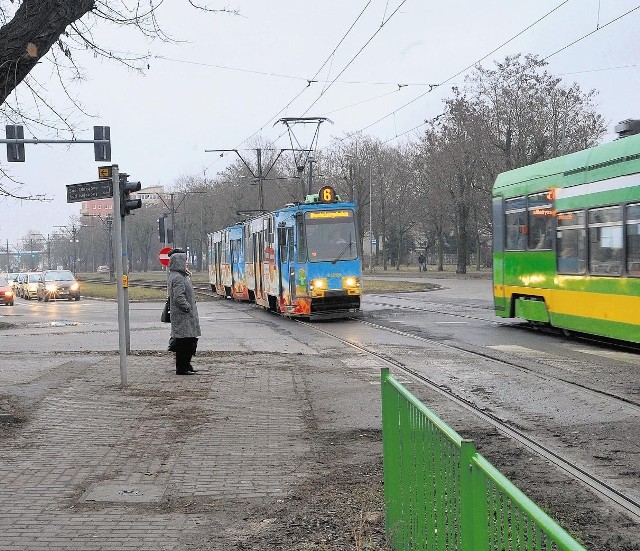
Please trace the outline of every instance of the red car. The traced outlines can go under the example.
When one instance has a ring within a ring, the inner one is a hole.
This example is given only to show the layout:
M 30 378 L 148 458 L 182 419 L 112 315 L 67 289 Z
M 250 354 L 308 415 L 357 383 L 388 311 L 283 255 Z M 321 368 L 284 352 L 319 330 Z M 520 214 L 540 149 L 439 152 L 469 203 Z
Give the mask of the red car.
M 0 277 L 0 302 L 6 305 L 13 306 L 14 302 L 14 295 L 13 290 L 7 279 L 4 277 Z

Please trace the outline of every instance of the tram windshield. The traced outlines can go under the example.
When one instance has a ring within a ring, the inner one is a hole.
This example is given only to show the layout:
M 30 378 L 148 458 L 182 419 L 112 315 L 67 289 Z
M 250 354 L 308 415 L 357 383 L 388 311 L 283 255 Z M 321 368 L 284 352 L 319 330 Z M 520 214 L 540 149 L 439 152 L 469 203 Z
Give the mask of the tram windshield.
M 343 210 L 305 212 L 305 226 L 306 240 L 309 262 L 315 262 L 330 261 L 335 263 L 340 260 L 352 260 L 357 258 L 358 254 L 354 212 L 348 209 Z

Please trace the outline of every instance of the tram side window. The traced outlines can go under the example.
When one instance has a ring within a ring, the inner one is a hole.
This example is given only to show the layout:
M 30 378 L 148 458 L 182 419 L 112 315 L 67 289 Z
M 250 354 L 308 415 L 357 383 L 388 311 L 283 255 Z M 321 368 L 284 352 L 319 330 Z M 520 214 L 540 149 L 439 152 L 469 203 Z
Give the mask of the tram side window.
M 297 247 L 297 263 L 305 263 L 306 261 L 307 250 L 304 227 L 304 220 L 302 215 L 296 217 L 296 225 Z
M 640 276 L 640 204 L 635 204 L 626 206 L 626 227 L 627 249 L 627 270 L 630 276 Z
M 249 230 L 248 226 L 244 229 L 245 235 L 245 240 L 244 238 L 245 246 L 245 259 L 249 262 L 253 262 L 253 243 L 252 236 Z
M 528 248 L 535 250 L 550 250 L 552 246 L 553 216 L 554 215 L 553 206 L 549 196 L 548 192 L 533 194 L 528 196 Z
M 524 196 L 511 199 L 505 200 L 505 218 L 506 238 L 505 249 L 513 251 L 525 250 L 526 246 L 527 227 L 526 222 L 526 200 Z
M 556 240 L 557 250 L 557 267 L 558 273 L 567 274 L 580 274 L 585 272 L 586 266 L 586 242 L 585 215 L 584 211 L 573 211 L 571 212 L 561 212 L 557 214 L 557 236 Z
M 606 275 L 620 275 L 622 271 L 623 259 L 623 241 L 622 206 L 608 207 L 588 210 L 588 227 L 590 248 L 589 263 L 590 271 L 595 274 Z

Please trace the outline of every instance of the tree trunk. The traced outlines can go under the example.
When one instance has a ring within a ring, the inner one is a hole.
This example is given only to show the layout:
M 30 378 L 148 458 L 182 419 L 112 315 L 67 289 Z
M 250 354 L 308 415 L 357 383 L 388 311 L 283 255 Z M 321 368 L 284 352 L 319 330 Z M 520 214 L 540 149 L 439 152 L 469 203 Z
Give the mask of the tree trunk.
M 18 85 L 56 42 L 68 26 L 95 8 L 94 0 L 29 0 L 22 3 L 12 20 L 0 29 L 0 104 L 4 103 L 6 99 Z
M 456 273 L 465 275 L 468 258 L 468 242 L 467 227 L 469 208 L 465 201 L 461 200 L 457 205 L 456 227 L 457 241 L 457 262 Z

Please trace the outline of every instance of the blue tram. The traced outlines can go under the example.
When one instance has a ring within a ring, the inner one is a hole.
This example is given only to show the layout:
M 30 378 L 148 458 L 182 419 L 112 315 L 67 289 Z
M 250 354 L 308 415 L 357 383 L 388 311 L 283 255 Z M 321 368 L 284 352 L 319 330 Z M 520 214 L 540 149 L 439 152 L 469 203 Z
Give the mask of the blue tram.
M 221 296 L 250 301 L 270 310 L 289 316 L 316 319 L 352 315 L 360 312 L 362 263 L 357 228 L 355 203 L 342 203 L 331 186 L 324 186 L 317 195 L 308 195 L 304 203 L 297 203 L 215 232 L 208 235 L 209 257 L 209 279 L 212 290 Z

